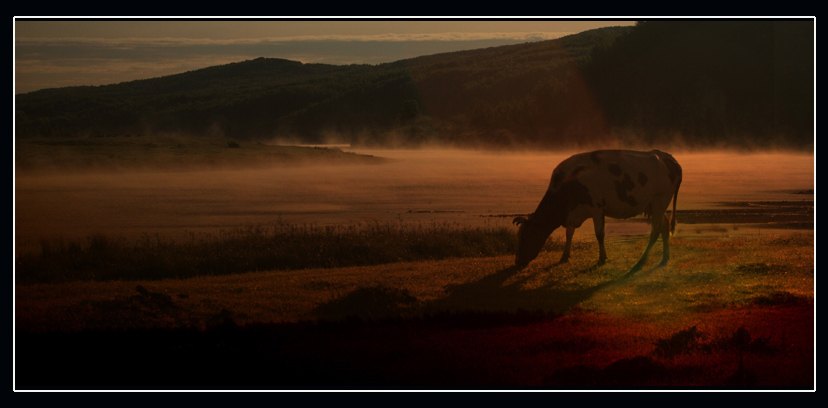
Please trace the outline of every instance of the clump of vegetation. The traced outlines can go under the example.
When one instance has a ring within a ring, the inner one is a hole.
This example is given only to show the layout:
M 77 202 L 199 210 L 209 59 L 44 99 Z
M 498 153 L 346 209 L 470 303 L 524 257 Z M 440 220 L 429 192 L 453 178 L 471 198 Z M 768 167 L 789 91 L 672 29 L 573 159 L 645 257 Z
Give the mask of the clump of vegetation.
M 811 303 L 813 302 L 812 298 L 795 294 L 785 291 L 779 291 L 766 295 L 760 296 L 752 298 L 752 303 L 765 306 L 786 305 L 798 305 Z
M 696 325 L 673 334 L 669 339 L 661 339 L 654 342 L 656 349 L 652 352 L 656 356 L 662 358 L 672 358 L 679 355 L 697 352 L 710 353 L 716 351 L 729 351 L 750 352 L 760 354 L 773 354 L 779 349 L 772 345 L 769 337 L 753 337 L 743 325 L 734 331 L 732 335 L 715 338 L 708 341 L 702 341 L 707 337 L 696 328 Z
M 373 319 L 399 316 L 406 308 L 417 304 L 417 299 L 406 290 L 379 285 L 368 287 L 362 287 L 352 292 L 321 304 L 316 308 L 316 312 L 328 319 L 338 319 L 350 317 L 361 317 L 366 316 Z
M 773 273 L 785 270 L 786 266 L 780 265 L 772 264 L 764 262 L 754 262 L 756 263 L 741 264 L 737 266 L 737 271 L 748 274 L 766 274 Z
M 668 339 L 660 339 L 653 343 L 657 347 L 653 352 L 654 355 L 663 358 L 671 358 L 681 354 L 687 353 L 700 350 L 706 347 L 700 341 L 702 334 L 695 325 L 690 328 L 677 332 Z
M 191 235 L 189 240 L 182 241 L 146 236 L 134 243 L 122 238 L 95 236 L 82 240 L 41 240 L 41 253 L 20 255 L 16 261 L 17 283 L 38 283 L 83 280 L 150 280 L 231 274 L 265 270 L 290 270 L 310 268 L 329 268 L 460 257 L 494 256 L 515 253 L 517 242 L 515 234 L 508 228 L 469 228 L 451 224 L 436 224 L 429 226 L 388 223 L 371 223 L 336 226 L 295 225 L 261 226 L 224 231 L 217 234 Z
M 748 330 L 742 325 L 730 336 L 723 337 L 714 342 L 714 346 L 719 349 L 728 350 L 737 350 L 746 352 L 750 352 L 758 354 L 774 354 L 780 350 L 771 344 L 770 337 L 764 336 L 756 337 L 752 336 Z

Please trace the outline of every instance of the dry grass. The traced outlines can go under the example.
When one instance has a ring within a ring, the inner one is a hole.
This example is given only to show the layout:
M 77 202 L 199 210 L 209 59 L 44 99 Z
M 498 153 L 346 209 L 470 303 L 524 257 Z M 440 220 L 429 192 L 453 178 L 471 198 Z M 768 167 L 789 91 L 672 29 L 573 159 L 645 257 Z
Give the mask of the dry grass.
M 809 389 L 813 384 L 814 295 L 813 234 L 802 234 L 745 238 L 703 237 L 673 240 L 673 261 L 666 267 L 654 268 L 660 257 L 657 250 L 641 273 L 623 278 L 643 248 L 643 240 L 618 237 L 608 242 L 610 263 L 596 267 L 597 244 L 580 242 L 569 264 L 555 265 L 560 252 L 556 242 L 526 269 L 515 270 L 512 255 L 387 263 L 381 265 L 257 272 L 186 279 L 91 281 L 15 286 L 16 314 L 18 383 L 30 387 L 108 388 L 198 388 L 202 387 L 281 388 L 541 387 L 570 389 L 647 388 Z M 117 363 L 125 357 L 176 368 L 173 373 Z M 36 370 L 31 365 L 52 367 L 48 371 Z M 116 359 L 94 357 L 103 353 Z
M 463 257 L 481 257 L 515 253 L 517 241 L 513 231 L 506 228 L 483 227 L 470 228 L 448 223 L 424 225 L 373 222 L 333 226 L 293 225 L 260 226 L 221 231 L 217 233 L 190 234 L 189 239 L 181 240 L 146 236 L 136 241 L 99 235 L 82 240 L 40 240 L 40 250 L 18 255 L 16 262 L 16 280 L 20 284 L 63 282 L 82 280 L 152 280 L 236 274 L 266 270 L 292 270 L 325 267 L 329 268 Z
M 117 317 L 117 311 L 140 314 L 141 310 L 128 308 L 137 299 L 136 285 L 171 296 L 176 310 L 167 317 L 162 309 L 153 327 L 185 326 L 203 321 L 224 309 L 234 311 L 238 323 L 293 321 L 323 317 L 313 313 L 319 305 L 363 288 L 381 286 L 405 291 L 417 300 L 417 309 L 423 311 L 446 310 L 547 310 L 562 314 L 575 305 L 589 312 L 675 323 L 675 330 L 687 324 L 686 318 L 752 302 L 756 298 L 771 297 L 781 293 L 807 298 L 814 297 L 813 236 L 802 234 L 786 238 L 673 240 L 673 261 L 664 268 L 653 268 L 660 258 L 655 252 L 648 267 L 630 278 L 623 278 L 627 269 L 637 258 L 642 245 L 641 241 L 619 239 L 609 245 L 610 263 L 597 268 L 590 256 L 597 254 L 597 245 L 583 243 L 575 248 L 571 262 L 555 266 L 559 251 L 556 242 L 525 270 L 514 270 L 512 255 L 385 263 L 379 265 L 252 272 L 222 276 L 204 276 L 187 279 L 80 281 L 55 284 L 16 285 L 17 325 L 22 328 L 71 329 L 64 315 L 83 316 L 79 321 L 95 321 L 94 315 L 103 311 L 113 314 L 112 321 L 102 321 L 94 327 L 131 327 L 137 320 Z

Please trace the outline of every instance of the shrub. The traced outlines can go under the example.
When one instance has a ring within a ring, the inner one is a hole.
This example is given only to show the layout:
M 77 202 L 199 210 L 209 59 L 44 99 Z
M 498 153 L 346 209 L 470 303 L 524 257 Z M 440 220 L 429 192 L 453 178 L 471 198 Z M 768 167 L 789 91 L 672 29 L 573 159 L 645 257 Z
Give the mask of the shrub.
M 678 355 L 702 349 L 705 346 L 699 342 L 702 335 L 695 325 L 690 328 L 677 332 L 668 339 L 660 339 L 653 343 L 656 347 L 653 353 L 657 356 L 663 358 L 671 358 Z

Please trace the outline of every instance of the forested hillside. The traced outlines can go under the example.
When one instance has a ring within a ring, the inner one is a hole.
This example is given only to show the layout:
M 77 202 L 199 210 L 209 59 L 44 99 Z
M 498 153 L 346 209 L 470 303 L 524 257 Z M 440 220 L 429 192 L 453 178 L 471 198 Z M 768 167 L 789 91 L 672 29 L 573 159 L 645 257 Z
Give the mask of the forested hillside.
M 639 23 L 629 35 L 621 38 L 611 48 L 599 48 L 586 68 L 591 86 L 613 129 L 634 131 L 648 142 L 669 138 L 676 133 L 683 135 L 688 143 L 700 145 L 725 144 L 766 146 L 773 145 L 808 146 L 813 142 L 815 85 L 814 70 L 814 21 L 660 21 Z
M 813 20 L 792 21 L 660 21 L 639 23 L 636 27 L 616 27 L 593 30 L 555 40 L 426 56 L 387 64 L 337 66 L 261 58 L 159 78 L 104 86 L 49 89 L 16 96 L 16 137 L 43 137 L 180 133 L 231 137 L 240 140 L 262 140 L 281 138 L 310 144 L 330 140 L 355 143 L 416 145 L 427 141 L 464 145 L 557 147 L 602 142 L 688 143 L 694 145 L 757 143 L 809 148 L 813 135 Z

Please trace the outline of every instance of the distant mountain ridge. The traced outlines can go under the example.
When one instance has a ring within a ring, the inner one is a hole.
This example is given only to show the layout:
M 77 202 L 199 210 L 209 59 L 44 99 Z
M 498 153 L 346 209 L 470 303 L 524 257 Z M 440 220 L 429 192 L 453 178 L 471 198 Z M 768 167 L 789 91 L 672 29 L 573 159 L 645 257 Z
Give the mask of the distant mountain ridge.
M 343 142 L 358 144 L 413 146 L 433 142 L 456 145 L 523 146 L 559 147 L 593 143 L 674 142 L 677 134 L 687 144 L 770 143 L 806 148 L 812 135 L 813 22 L 799 20 L 787 22 L 763 21 L 712 22 L 662 21 L 641 23 L 634 27 L 611 27 L 593 30 L 553 40 L 432 55 L 376 65 L 342 65 L 310 64 L 274 58 L 262 58 L 201 69 L 174 75 L 109 85 L 48 89 L 16 96 L 16 137 L 73 137 L 85 135 L 178 134 L 231 137 L 240 140 L 289 139 L 300 143 Z M 686 39 L 698 34 L 696 43 Z

